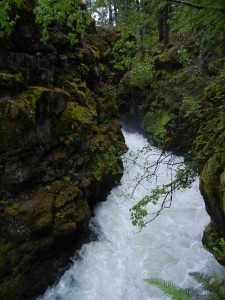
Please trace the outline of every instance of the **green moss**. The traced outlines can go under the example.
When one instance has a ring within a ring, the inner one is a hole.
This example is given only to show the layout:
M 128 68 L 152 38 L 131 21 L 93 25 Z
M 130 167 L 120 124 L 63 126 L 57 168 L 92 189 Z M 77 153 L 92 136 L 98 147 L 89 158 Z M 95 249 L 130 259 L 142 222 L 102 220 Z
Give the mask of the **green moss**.
M 53 157 L 51 158 L 55 161 L 64 161 L 68 156 L 69 155 L 65 152 L 61 151 L 55 151 L 57 152 L 53 152 L 51 156 Z
M 93 46 L 89 46 L 87 54 L 88 56 L 88 60 L 93 63 L 97 63 L 96 62 L 99 58 L 100 57 L 99 50 L 98 48 L 92 45 Z
M 40 137 L 34 128 L 37 124 L 37 117 L 46 117 L 45 114 L 41 116 L 40 102 L 43 109 L 43 105 L 48 113 L 48 116 L 51 122 L 51 130 L 49 133 L 49 138 L 54 138 L 63 130 L 63 126 L 56 117 L 62 112 L 70 95 L 61 89 L 49 89 L 41 87 L 31 87 L 27 90 L 19 93 L 13 100 L 8 103 L 3 103 L 3 115 L 0 121 L 0 150 L 7 151 L 7 149 L 11 149 L 20 147 L 20 149 L 27 148 L 32 148 L 32 146 L 36 145 Z M 40 111 L 40 115 L 36 113 Z
M 220 188 L 221 190 L 220 183 L 220 174 L 222 166 L 221 162 L 221 158 L 219 154 L 214 154 L 208 161 L 205 165 L 201 174 L 201 183 L 203 187 L 204 185 L 204 190 L 211 200 L 216 201 L 219 194 Z
M 76 48 L 76 53 L 75 51 L 76 59 L 81 62 L 83 61 L 84 52 L 84 49 L 82 48 Z
M 90 91 L 86 86 L 86 84 L 82 82 L 82 83 L 73 82 L 69 81 L 65 81 L 64 83 L 64 87 L 70 94 L 72 99 L 79 104 L 85 106 L 89 106 L 87 105 L 91 104 L 90 95 Z
M 33 87 L 26 91 L 25 91 L 18 96 L 14 101 L 15 101 L 15 105 L 19 107 L 19 109 L 21 109 L 28 119 L 29 119 L 34 122 L 35 121 L 36 105 L 37 101 L 40 100 L 43 95 L 44 92 L 49 91 L 48 89 L 41 87 Z
M 126 147 L 124 143 L 123 137 L 119 138 L 120 137 L 119 133 L 120 127 L 119 123 L 117 121 L 113 122 L 104 123 L 100 126 L 93 126 L 94 135 L 92 139 L 90 140 L 90 144 L 89 148 L 91 155 L 92 159 L 90 169 L 92 173 L 97 181 L 101 181 L 108 173 L 113 175 L 117 174 L 121 174 L 122 170 L 121 161 L 121 155 L 126 151 Z M 105 132 L 109 133 L 106 136 Z
M 225 266 L 225 240 L 222 233 L 217 228 L 214 223 L 211 222 L 204 230 L 203 243 L 206 249 L 211 252 L 218 261 L 218 262 L 224 266 Z
M 195 154 L 199 161 L 203 164 L 216 152 L 220 151 L 225 148 L 225 117 L 222 111 L 218 111 L 214 109 L 208 109 L 203 112 L 207 114 L 207 119 L 203 120 L 200 124 L 194 144 L 194 150 Z
M 110 119 L 117 116 L 118 114 L 118 109 L 115 101 L 116 99 L 116 91 L 114 87 L 112 85 L 108 84 L 102 84 L 99 89 L 98 93 L 99 94 L 95 96 L 95 101 L 97 104 L 97 110 L 101 121 L 105 120 Z
M 16 275 L 4 280 L 2 284 L 0 286 L 0 294 L 2 299 L 6 299 L 11 300 L 18 299 L 18 295 L 25 293 L 26 289 L 26 287 L 27 279 L 25 275 Z
M 166 124 L 170 121 L 170 117 L 168 112 L 166 111 L 158 111 L 154 112 L 148 112 L 145 117 L 143 121 L 143 125 L 144 129 L 152 133 L 156 133 L 163 129 Z
M 219 153 L 213 155 L 207 162 L 204 166 L 202 172 L 200 176 L 200 180 L 201 188 L 204 194 L 207 198 L 209 202 L 211 210 L 212 217 L 216 220 L 218 218 L 217 213 L 217 209 L 219 208 L 221 213 L 225 216 L 225 179 L 224 181 L 225 175 L 225 153 Z
M 63 122 L 72 123 L 77 122 L 81 124 L 91 124 L 97 119 L 97 115 L 96 110 L 92 107 L 86 107 L 80 106 L 73 102 L 68 102 L 67 105 L 66 109 L 64 111 L 62 116 L 62 120 Z
M 75 184 L 71 185 L 67 183 L 67 187 L 64 182 L 63 187 L 64 185 L 64 187 L 62 191 L 61 190 L 58 196 L 57 194 L 55 201 L 54 206 L 56 210 L 60 210 L 64 207 L 70 203 L 73 205 L 73 203 L 82 197 L 82 194 Z
M 66 44 L 64 43 L 68 43 L 69 45 L 70 41 L 69 38 L 64 34 L 60 32 L 51 32 L 51 35 L 50 40 L 57 49 L 57 47 L 61 48 Z
M 88 124 L 92 124 L 97 117 L 97 113 L 96 113 L 95 109 L 91 108 L 91 107 L 87 109 L 87 108 L 80 106 L 78 106 L 74 108 L 73 112 L 73 116 L 76 116 L 77 121 L 81 123 Z
M 120 152 L 118 153 L 117 149 L 113 146 L 111 146 L 100 155 L 97 155 L 95 160 L 95 164 L 93 164 L 92 171 L 92 172 L 94 176 L 97 181 L 101 181 L 107 174 L 115 175 L 122 174 L 121 158 L 119 157 L 123 154 Z
M 90 209 L 88 205 L 86 200 L 83 199 L 83 195 L 74 183 L 67 183 L 56 196 L 54 207 L 55 217 L 54 219 L 53 234 L 57 236 L 66 236 L 76 231 L 76 227 L 78 222 L 85 221 L 89 220 L 91 214 Z
M 67 146 L 72 145 L 75 143 L 73 142 L 79 141 L 80 137 L 80 128 L 77 128 L 76 131 L 76 133 L 72 133 L 64 136 L 60 136 L 59 138 L 59 142 Z
M 90 69 L 87 65 L 83 64 L 81 64 L 80 67 L 80 74 L 85 78 L 87 78 L 88 77 L 90 73 Z
M 220 190 L 222 194 L 221 196 L 222 204 L 223 202 L 222 209 L 225 216 L 225 170 L 222 174 L 221 172 L 220 179 Z
M 6 206 L 2 212 L 3 220 L 2 218 L 3 227 L 5 226 L 3 235 L 12 241 L 16 242 L 25 240 L 29 237 L 32 232 L 38 232 L 51 227 L 52 221 L 53 219 L 52 210 L 54 199 L 54 189 L 53 187 L 48 190 L 41 189 L 32 195 L 31 194 L 28 200 L 24 199 L 22 201 Z M 8 218 L 13 221 L 10 227 L 8 223 Z M 20 228 L 20 230 L 17 229 Z
M 225 74 L 220 74 L 219 76 L 210 82 L 207 86 L 204 91 L 204 97 L 205 101 L 213 101 L 213 105 L 217 105 L 224 102 L 225 88 L 223 83 L 225 78 Z
M 75 210 L 74 215 L 75 215 L 76 223 L 77 223 L 87 220 L 91 217 L 91 212 L 88 204 L 86 200 L 84 201 L 80 201 L 76 202 Z
M 54 239 L 52 238 L 45 238 L 39 239 L 35 241 L 31 240 L 26 242 L 19 245 L 17 244 L 9 243 L 8 251 L 4 253 L 4 257 L 8 263 L 8 274 L 5 274 L 4 278 L 1 282 L 0 289 L 0 293 L 1 299 L 8 299 L 12 300 L 16 299 L 26 292 L 27 288 L 29 288 L 29 275 L 31 265 L 35 260 L 40 259 L 40 255 L 45 252 L 48 252 L 54 243 Z M 0 242 L 0 249 L 1 255 L 3 255 L 2 248 Z M 1 274 L 1 268 L 0 271 Z
M 143 128 L 150 133 L 150 137 L 157 142 L 161 142 L 164 138 L 166 134 L 166 126 L 171 120 L 171 116 L 168 111 L 159 110 L 155 112 L 148 112 L 145 116 L 143 120 Z
M 25 86 L 24 80 L 21 74 L 16 74 L 6 73 L 0 72 L 0 87 L 2 88 L 6 88 L 14 90 L 16 90 L 20 88 L 24 88 Z

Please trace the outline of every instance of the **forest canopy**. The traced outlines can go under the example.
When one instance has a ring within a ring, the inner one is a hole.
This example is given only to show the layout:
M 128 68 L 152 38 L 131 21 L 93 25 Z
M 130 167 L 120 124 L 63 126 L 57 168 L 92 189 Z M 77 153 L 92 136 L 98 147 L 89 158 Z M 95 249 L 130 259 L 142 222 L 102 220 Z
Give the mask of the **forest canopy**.
M 213 38 L 213 36 L 223 34 L 225 22 L 225 4 L 223 0 L 192 0 L 188 1 L 180 0 L 128 0 L 124 1 L 118 0 L 88 0 L 84 3 L 79 0 L 70 0 L 66 1 L 60 0 L 37 0 L 33 1 L 21 0 L 2 0 L 0 3 L 0 29 L 10 36 L 16 23 L 20 16 L 21 7 L 33 5 L 33 11 L 36 17 L 36 22 L 41 25 L 43 42 L 48 40 L 48 29 L 53 21 L 65 22 L 70 29 L 70 36 L 73 43 L 76 43 L 78 34 L 83 34 L 86 28 L 91 22 L 91 15 L 96 16 L 98 24 L 103 25 L 116 26 L 123 31 L 124 34 L 132 33 L 136 35 L 143 48 L 146 38 L 148 43 L 154 34 L 158 34 L 160 40 L 164 40 L 164 46 L 168 45 L 169 41 L 169 31 L 178 32 L 183 34 L 186 33 L 202 32 L 208 38 Z

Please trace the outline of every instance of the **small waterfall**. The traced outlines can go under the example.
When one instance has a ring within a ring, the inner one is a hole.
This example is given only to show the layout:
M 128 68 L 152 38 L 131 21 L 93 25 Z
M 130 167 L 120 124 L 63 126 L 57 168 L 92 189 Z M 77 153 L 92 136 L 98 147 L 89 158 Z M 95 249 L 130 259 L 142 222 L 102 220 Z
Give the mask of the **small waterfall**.
M 194 284 L 188 276 L 188 272 L 195 271 L 210 273 L 217 273 L 222 275 L 223 269 L 215 260 L 210 253 L 203 249 L 201 242 L 203 230 L 210 220 L 205 210 L 203 200 L 198 189 L 198 179 L 189 189 L 176 192 L 172 205 L 169 209 L 164 210 L 155 220 L 139 232 L 131 223 L 129 209 L 140 199 L 150 190 L 156 186 L 156 181 L 146 181 L 135 190 L 134 199 L 130 199 L 127 194 L 134 184 L 134 180 L 138 173 L 142 172 L 139 166 L 129 161 L 129 153 L 123 158 L 125 170 L 120 185 L 112 190 L 106 202 L 99 203 L 95 210 L 95 214 L 90 223 L 90 227 L 98 235 L 98 240 L 85 244 L 73 259 L 73 265 L 62 277 L 57 285 L 47 290 L 44 296 L 37 299 L 42 300 L 148 300 L 146 299 L 157 300 L 169 299 L 158 290 L 144 282 L 144 278 L 157 277 L 172 281 L 184 287 Z M 124 135 L 129 149 L 135 153 L 148 144 L 146 139 L 139 133 L 133 133 L 124 131 Z M 161 165 L 158 171 L 157 184 L 170 182 L 169 173 L 166 165 Z M 139 158 L 139 164 L 142 160 L 151 162 L 155 160 L 159 153 L 156 148 Z

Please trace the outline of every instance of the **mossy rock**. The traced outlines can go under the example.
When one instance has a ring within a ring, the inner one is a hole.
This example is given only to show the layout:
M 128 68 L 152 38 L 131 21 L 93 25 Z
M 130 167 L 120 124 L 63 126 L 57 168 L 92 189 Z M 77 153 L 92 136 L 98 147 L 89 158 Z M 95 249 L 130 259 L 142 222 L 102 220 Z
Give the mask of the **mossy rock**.
M 91 214 L 90 209 L 85 199 L 83 199 L 83 195 L 81 191 L 77 187 L 74 183 L 66 184 L 56 197 L 54 206 L 55 218 L 54 216 L 53 234 L 56 236 L 67 236 L 75 232 L 77 227 L 77 223 L 87 221 L 90 219 Z
M 37 116 L 38 118 L 38 113 L 37 109 L 41 110 L 45 108 L 47 110 L 54 115 L 56 115 L 63 111 L 64 107 L 64 104 L 69 98 L 71 96 L 62 89 L 56 88 L 50 89 L 42 87 L 30 87 L 28 90 L 21 93 L 13 100 L 14 105 L 18 107 L 24 113 L 25 117 L 35 123 Z M 43 103 L 43 108 L 36 107 L 42 101 Z M 39 112 L 39 116 L 40 114 L 42 112 Z
M 124 143 L 124 139 L 122 135 L 120 136 L 119 130 L 121 125 L 115 120 L 112 122 L 109 121 L 104 123 L 99 126 L 93 126 L 92 129 L 94 131 L 94 135 L 90 141 L 89 148 L 91 156 L 93 159 L 90 165 L 90 169 L 96 180 L 99 181 L 103 180 L 107 174 L 114 174 L 114 175 L 122 173 L 121 162 L 121 156 L 127 149 Z M 105 132 L 109 132 L 106 136 Z
M 208 211 L 213 219 L 221 229 L 225 231 L 225 224 L 224 220 L 225 214 L 225 179 L 224 181 L 225 175 L 225 155 L 222 153 L 217 153 L 212 156 L 207 162 L 204 166 L 200 176 L 200 187 L 205 199 Z
M 219 230 L 215 224 L 215 223 L 212 222 L 208 224 L 208 225 L 204 230 L 203 241 L 202 239 L 203 244 L 208 251 L 212 253 L 217 260 L 221 265 L 225 266 L 225 241 L 223 233 Z
M 92 45 L 93 46 L 87 45 L 86 46 L 84 49 L 84 58 L 83 56 L 84 63 L 92 64 L 96 64 L 96 63 L 98 60 L 100 55 L 99 53 L 99 49 L 96 47 Z
M 35 122 L 36 110 L 36 105 L 38 101 L 42 98 L 44 93 L 49 92 L 49 90 L 45 88 L 41 87 L 33 87 L 28 90 L 23 92 L 17 97 L 15 98 L 13 102 L 16 107 L 18 107 L 19 110 L 22 111 L 25 117 L 33 122 Z
M 76 58 L 79 62 L 83 62 L 84 54 L 84 49 L 82 48 L 76 48 L 75 52 L 75 56 Z
M 0 72 L 0 88 L 4 88 L 13 90 L 14 92 L 18 90 L 24 89 L 25 87 L 25 82 L 23 77 L 22 74 L 18 73 L 14 74 L 10 73 L 6 73 Z
M 0 109 L 2 110 L 3 114 L 0 124 L 0 151 L 7 151 L 7 149 L 17 148 L 18 146 L 23 144 L 24 142 L 31 143 L 31 142 L 28 138 L 28 131 L 29 133 L 35 125 L 36 117 L 36 108 L 37 102 L 41 100 L 43 96 L 43 94 L 48 93 L 47 89 L 40 87 L 31 88 L 21 93 L 17 96 L 11 101 L 3 104 Z M 24 132 L 26 131 L 27 135 L 25 138 Z M 34 142 L 36 143 L 36 138 Z
M 95 34 L 89 34 L 88 36 L 88 40 L 91 45 L 97 48 L 99 52 L 99 56 L 101 60 L 103 59 L 104 55 L 109 48 L 110 48 L 109 44 L 105 39 L 100 37 L 99 35 L 94 33 Z
M 34 233 L 41 232 L 46 229 L 46 234 L 48 233 L 47 230 L 50 230 L 53 220 L 53 209 L 54 195 L 53 191 L 49 190 L 42 189 L 30 196 L 30 199 L 24 199 L 16 203 L 11 204 L 1 209 L 0 214 L 1 212 L 1 236 L 14 242 L 21 242 L 31 237 Z
M 94 123 L 97 118 L 97 114 L 95 109 L 92 107 L 90 107 L 86 108 L 82 106 L 78 106 L 74 107 L 72 104 L 70 107 L 73 111 L 72 114 L 79 123 L 84 124 L 90 124 Z
M 218 111 L 214 109 L 208 109 L 203 112 L 207 115 L 207 119 L 203 120 L 200 124 L 196 137 L 194 141 L 194 153 L 202 166 L 215 152 L 221 152 L 221 150 L 225 149 L 225 117 L 222 111 Z
M 43 254 L 48 252 L 54 244 L 54 240 L 51 238 L 44 238 L 34 241 L 28 241 L 20 245 L 11 243 L 7 245 L 9 245 L 7 253 L 4 252 L 5 257 L 8 262 L 8 266 L 9 274 L 5 275 L 3 280 L 1 280 L 0 293 L 1 299 L 8 299 L 12 300 L 17 299 L 21 299 L 21 295 L 26 294 L 26 290 L 32 287 L 32 276 L 28 275 L 32 264 L 36 261 L 41 259 L 40 258 Z M 4 251 L 0 242 L 0 252 Z M 1 274 L 2 269 L 0 269 Z
M 81 106 L 74 102 L 68 102 L 66 108 L 63 113 L 61 117 L 61 121 L 69 126 L 70 126 L 73 124 L 92 124 L 96 121 L 97 117 L 97 115 L 96 110 L 92 107 L 87 107 Z
M 77 201 L 81 199 L 82 199 L 82 194 L 81 192 L 74 183 L 72 184 L 68 184 L 62 183 L 63 187 L 64 186 L 63 190 L 60 191 L 58 195 L 56 195 L 54 206 L 56 210 L 60 210 L 62 209 L 69 204 L 72 204 Z
M 84 80 L 88 79 L 91 73 L 91 68 L 85 64 L 80 64 L 79 68 L 79 72 L 83 79 L 86 79 Z
M 42 188 L 30 195 L 28 199 L 22 199 L 15 203 L 7 205 L 1 208 L 0 212 L 1 236 L 15 243 L 22 242 L 35 235 L 40 235 L 44 236 L 48 235 L 53 231 L 57 231 L 58 222 L 60 219 L 60 226 L 64 226 L 64 230 L 65 232 L 68 224 L 73 223 L 73 231 L 71 225 L 68 234 L 76 231 L 76 223 L 90 218 L 90 210 L 85 199 L 84 198 L 82 192 L 78 189 L 76 181 L 72 180 L 68 177 L 64 177 L 60 180 L 56 180 L 53 184 L 46 187 L 47 188 Z
M 59 120 L 57 119 L 64 110 L 70 95 L 63 90 L 58 88 L 50 89 L 39 87 L 30 87 L 29 89 L 20 93 L 9 102 L 4 103 L 0 106 L 0 110 L 2 113 L 2 117 L 0 123 L 0 151 L 8 151 L 8 149 L 28 148 L 32 148 L 38 143 L 45 143 L 45 139 L 51 140 L 54 142 L 55 137 L 61 132 L 63 132 L 63 124 L 60 124 Z M 42 126 L 41 130 L 37 130 L 37 126 Z
M 19 300 L 21 299 L 19 295 L 21 295 L 25 293 L 26 291 L 27 285 L 26 287 L 27 281 L 27 277 L 24 275 L 18 275 L 14 276 L 4 280 L 0 286 L 0 294 L 2 299 L 15 300 Z
M 91 105 L 90 92 L 85 83 L 78 83 L 74 81 L 64 81 L 64 88 L 70 93 L 71 97 L 71 99 L 78 103 L 79 105 L 86 106 Z
M 221 74 L 215 80 L 211 81 L 209 85 L 208 84 L 204 91 L 204 100 L 207 101 L 213 102 L 213 105 L 216 106 L 221 105 L 219 104 L 224 103 L 225 88 L 223 82 L 225 76 L 223 75 L 225 74 Z
M 113 100 L 106 97 L 98 97 L 95 99 L 97 103 L 97 109 L 99 117 L 100 122 L 104 121 L 117 116 L 118 114 L 118 109 L 115 102 Z
M 26 288 L 30 288 L 30 285 L 34 284 L 28 275 L 34 267 L 37 261 L 42 260 L 42 256 L 45 257 L 54 251 L 54 247 L 57 247 L 57 243 L 67 238 L 72 235 L 76 235 L 77 227 L 81 224 L 86 224 L 90 218 L 91 214 L 89 206 L 82 193 L 77 187 L 77 182 L 66 177 L 61 180 L 56 181 L 51 185 L 44 187 L 15 203 L 4 206 L 0 212 L 0 216 L 1 230 L 5 230 L 5 240 L 0 240 L 0 251 L 4 261 L 0 261 L 0 278 L 4 278 L 0 287 L 0 296 L 6 299 L 17 299 L 21 299 L 20 295 L 26 293 Z M 28 235 L 24 235 L 25 226 L 29 233 Z M 13 235 L 12 229 L 18 233 Z M 15 288 L 17 294 L 13 293 Z M 13 220 L 12 224 L 8 220 Z M 13 229 L 11 225 L 14 225 Z
M 166 126 L 168 125 L 172 118 L 171 114 L 167 111 L 161 110 L 157 110 L 159 111 L 152 112 L 148 112 L 145 116 L 142 123 L 143 127 L 146 131 L 150 133 L 150 138 L 157 142 L 161 142 L 164 137 L 165 137 L 166 133 Z
M 79 127 L 75 130 L 77 131 L 63 136 L 59 136 L 58 138 L 60 143 L 66 146 L 72 146 L 79 145 L 81 141 L 81 131 Z
M 118 109 L 115 101 L 116 99 L 116 95 L 115 97 L 116 92 L 113 86 L 108 84 L 102 84 L 99 89 L 98 96 L 96 94 L 95 99 L 95 101 L 97 105 L 96 109 L 97 109 L 99 117 L 100 122 L 102 122 L 108 119 L 110 119 L 118 116 Z
M 68 153 L 67 153 L 64 151 L 56 151 L 52 153 L 51 156 L 53 161 L 61 162 L 65 161 L 68 157 Z
M 50 37 L 50 42 L 52 42 L 52 43 L 56 49 L 63 50 L 66 48 L 68 48 L 71 44 L 70 39 L 66 35 L 61 32 L 51 32 Z

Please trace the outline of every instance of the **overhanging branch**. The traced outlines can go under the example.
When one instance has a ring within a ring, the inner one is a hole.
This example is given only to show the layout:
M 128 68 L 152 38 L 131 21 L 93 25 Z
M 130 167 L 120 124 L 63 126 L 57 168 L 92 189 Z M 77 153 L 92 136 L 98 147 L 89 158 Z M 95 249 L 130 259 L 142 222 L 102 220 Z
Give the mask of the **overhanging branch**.
M 191 7 L 198 9 L 213 9 L 221 11 L 225 11 L 225 7 L 221 7 L 213 6 L 203 5 L 187 1 L 181 0 L 167 0 L 167 1 L 176 3 Z

